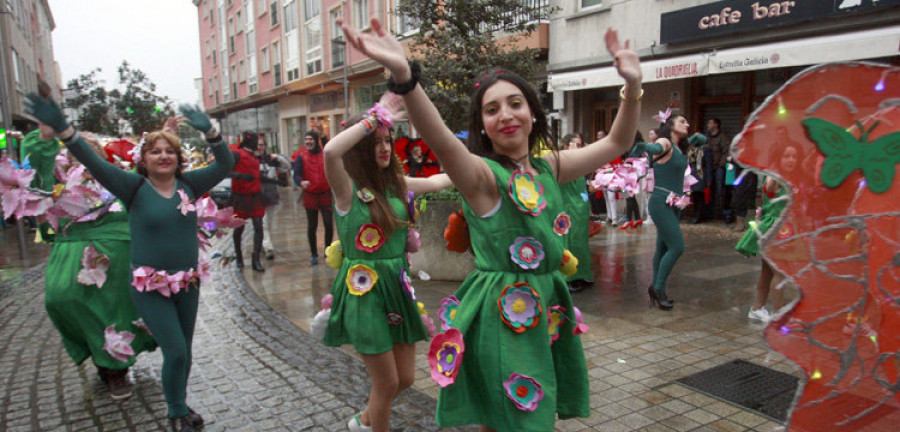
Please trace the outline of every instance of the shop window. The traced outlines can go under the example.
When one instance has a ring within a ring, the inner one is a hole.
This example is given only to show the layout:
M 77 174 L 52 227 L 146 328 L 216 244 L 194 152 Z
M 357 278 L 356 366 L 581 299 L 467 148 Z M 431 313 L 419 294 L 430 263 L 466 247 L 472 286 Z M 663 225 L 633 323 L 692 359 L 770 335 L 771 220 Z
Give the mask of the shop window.
M 729 74 L 711 75 L 705 77 L 704 82 L 704 96 L 716 96 L 736 94 L 740 94 L 743 90 L 743 85 L 742 74 L 738 73 Z
M 582 10 L 583 9 L 588 8 L 596 6 L 601 6 L 602 4 L 602 0 L 580 0 L 580 5 Z

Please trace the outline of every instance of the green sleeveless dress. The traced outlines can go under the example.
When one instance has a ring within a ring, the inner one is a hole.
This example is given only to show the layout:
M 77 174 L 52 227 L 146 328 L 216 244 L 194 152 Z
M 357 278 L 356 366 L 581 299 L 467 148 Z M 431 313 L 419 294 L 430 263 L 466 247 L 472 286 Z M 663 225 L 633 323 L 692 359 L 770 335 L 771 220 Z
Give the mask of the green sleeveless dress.
M 787 192 L 787 188 L 781 187 L 775 198 L 768 198 L 766 194 L 763 194 L 763 202 L 762 206 L 761 217 L 757 220 L 755 229 L 748 229 L 735 247 L 738 252 L 747 256 L 755 256 L 759 254 L 759 243 L 760 237 L 766 234 L 771 228 L 781 215 L 787 204 L 787 200 L 774 201 L 775 199 L 784 196 Z
M 540 174 L 533 177 L 509 170 L 489 159 L 484 159 L 493 172 L 501 195 L 501 204 L 497 213 L 484 217 L 477 216 L 466 202 L 463 207 L 469 227 L 476 268 L 465 280 L 455 294 L 460 302 L 448 325 L 461 331 L 465 347 L 456 381 L 440 390 L 436 419 L 440 426 L 472 424 L 486 425 L 498 431 L 552 431 L 557 415 L 562 419 L 589 416 L 589 387 L 585 360 L 580 337 L 575 335 L 575 317 L 572 300 L 560 269 L 566 240 L 554 232 L 555 220 L 566 207 L 548 162 L 534 158 L 530 161 Z
M 561 185 L 560 186 L 565 208 L 564 212 L 569 216 L 570 227 L 564 237 L 566 241 L 566 246 L 579 262 L 576 273 L 565 278 L 567 281 L 580 280 L 593 280 L 593 274 L 591 268 L 591 256 L 589 248 L 589 221 L 590 213 L 586 181 L 580 177 L 572 181 Z
M 335 209 L 337 228 L 343 251 L 344 257 L 332 287 L 333 303 L 324 342 L 328 346 L 352 344 L 357 352 L 363 354 L 378 354 L 390 351 L 395 343 L 410 344 L 427 339 L 427 332 L 421 320 L 412 290 L 405 289 L 404 285 L 409 283 L 409 269 L 406 253 L 408 229 L 403 225 L 398 226 L 388 238 L 378 226 L 372 223 L 368 205 L 361 200 L 354 186 L 354 195 L 349 212 L 343 216 Z M 389 196 L 389 202 L 395 214 L 402 220 L 408 220 L 407 207 L 401 199 Z
M 130 263 L 130 234 L 127 212 L 109 212 L 95 221 L 76 223 L 56 233 L 46 268 L 45 279 L 45 307 L 51 320 L 61 335 L 64 348 L 76 364 L 80 364 L 90 357 L 96 365 L 110 369 L 119 370 L 131 366 L 140 352 L 154 350 L 157 345 L 151 335 L 143 329 L 130 295 L 132 277 Z M 107 278 L 101 289 L 94 285 L 87 286 L 77 282 L 77 276 L 82 267 L 81 261 L 84 249 L 91 244 L 97 252 L 108 256 L 110 264 L 106 274 Z M 129 344 L 136 354 L 124 362 L 114 358 L 104 349 L 105 339 L 105 329 L 113 325 L 116 332 L 128 331 L 136 337 Z M 70 221 L 64 219 L 59 221 L 61 228 Z

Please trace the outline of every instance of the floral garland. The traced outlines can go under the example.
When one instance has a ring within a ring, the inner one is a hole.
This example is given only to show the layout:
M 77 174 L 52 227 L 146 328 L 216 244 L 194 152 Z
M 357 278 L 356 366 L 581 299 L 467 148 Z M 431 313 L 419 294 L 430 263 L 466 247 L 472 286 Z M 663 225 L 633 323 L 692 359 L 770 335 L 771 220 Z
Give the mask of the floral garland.
M 197 270 L 192 268 L 186 271 L 179 271 L 170 275 L 164 270 L 157 270 L 147 266 L 142 266 L 134 269 L 132 273 L 133 279 L 131 285 L 139 292 L 149 292 L 156 291 L 165 297 L 170 297 L 184 290 L 185 291 L 198 282 L 206 281 L 209 277 L 209 272 L 211 265 L 208 260 L 201 260 Z

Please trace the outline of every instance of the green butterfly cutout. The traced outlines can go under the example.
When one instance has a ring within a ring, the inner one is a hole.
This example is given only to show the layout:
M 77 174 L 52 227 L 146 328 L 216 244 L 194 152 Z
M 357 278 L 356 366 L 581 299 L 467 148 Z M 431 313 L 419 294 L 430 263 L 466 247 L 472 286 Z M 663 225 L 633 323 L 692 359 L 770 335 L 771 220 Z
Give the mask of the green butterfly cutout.
M 806 127 L 808 135 L 826 157 L 821 170 L 821 180 L 827 187 L 836 188 L 854 171 L 860 168 L 870 190 L 875 193 L 882 193 L 891 188 L 895 173 L 895 164 L 900 162 L 900 131 L 885 135 L 872 142 L 868 142 L 868 134 L 877 126 L 878 120 L 867 130 L 857 121 L 858 129 L 862 131 L 859 140 L 840 126 L 819 118 L 807 118 L 801 122 Z

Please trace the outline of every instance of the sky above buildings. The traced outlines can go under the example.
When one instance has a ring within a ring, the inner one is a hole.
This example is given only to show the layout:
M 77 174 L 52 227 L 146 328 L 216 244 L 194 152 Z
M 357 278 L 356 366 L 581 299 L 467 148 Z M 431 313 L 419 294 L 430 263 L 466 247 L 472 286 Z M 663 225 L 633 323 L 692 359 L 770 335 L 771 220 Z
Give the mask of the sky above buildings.
M 198 98 L 193 79 L 201 77 L 197 9 L 190 0 L 48 0 L 57 27 L 52 34 L 55 59 L 59 63 L 63 88 L 71 80 L 98 67 L 102 68 L 101 76 L 107 89 L 117 88 L 118 82 L 117 68 L 124 59 L 133 67 L 146 73 L 157 86 L 157 95 L 170 97 L 175 102 L 195 103 Z

